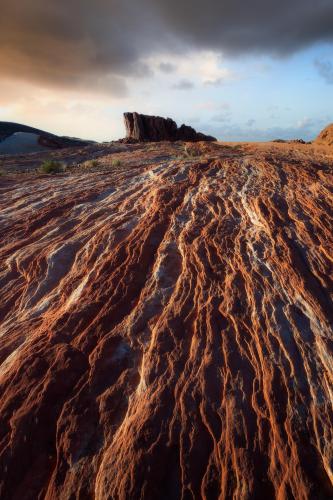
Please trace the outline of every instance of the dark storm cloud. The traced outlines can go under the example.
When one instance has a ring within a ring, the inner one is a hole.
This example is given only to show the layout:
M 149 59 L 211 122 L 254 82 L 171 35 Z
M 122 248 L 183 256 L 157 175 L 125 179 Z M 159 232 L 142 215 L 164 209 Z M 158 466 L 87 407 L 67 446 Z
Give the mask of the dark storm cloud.
M 117 93 L 124 93 L 124 79 L 130 75 L 138 77 L 150 76 L 150 69 L 141 62 L 144 57 L 160 53 L 185 51 L 189 49 L 214 49 L 226 54 L 261 53 L 276 55 L 285 55 L 319 41 L 333 41 L 333 0 L 254 0 L 247 2 L 240 0 L 207 0 L 204 4 L 199 0 L 7 0 L 0 0 L 0 66 L 3 74 L 68 87 L 93 85 L 94 79 L 99 79 L 101 88 L 110 89 Z M 171 68 L 164 65 L 164 72 Z
M 149 54 L 152 40 L 158 39 L 157 23 L 153 21 L 150 14 L 143 11 L 138 3 L 127 0 L 98 0 L 94 2 L 87 0 L 0 0 L 0 65 L 2 74 L 8 76 L 16 76 L 26 80 L 40 81 L 67 88 L 78 87 L 96 87 L 102 90 L 110 89 L 117 94 L 125 94 L 125 77 L 131 75 L 137 77 L 151 76 L 151 69 L 140 60 L 140 55 Z
M 241 0 L 208 0 L 204 3 L 200 0 L 173 0 L 159 1 L 151 0 L 156 6 L 166 26 L 178 37 L 193 45 L 218 49 L 231 54 L 237 54 L 247 52 L 269 53 L 279 55 L 284 55 L 319 41 L 333 41 L 333 2 L 329 0 L 263 0 L 253 0 L 245 2 Z

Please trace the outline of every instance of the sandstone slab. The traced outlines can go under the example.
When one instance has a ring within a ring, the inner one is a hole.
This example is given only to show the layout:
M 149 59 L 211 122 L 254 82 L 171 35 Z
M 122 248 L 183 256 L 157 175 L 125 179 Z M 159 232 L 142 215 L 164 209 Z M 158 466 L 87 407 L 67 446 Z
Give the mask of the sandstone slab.
M 0 499 L 156 499 L 332 498 L 332 352 L 332 215 L 333 159 L 322 147 L 316 155 L 312 146 L 283 144 L 233 145 L 206 143 L 198 157 L 179 158 L 180 143 L 158 143 L 152 145 L 123 145 L 120 164 L 107 170 L 77 171 L 55 176 L 37 175 L 1 176 L 0 184 Z

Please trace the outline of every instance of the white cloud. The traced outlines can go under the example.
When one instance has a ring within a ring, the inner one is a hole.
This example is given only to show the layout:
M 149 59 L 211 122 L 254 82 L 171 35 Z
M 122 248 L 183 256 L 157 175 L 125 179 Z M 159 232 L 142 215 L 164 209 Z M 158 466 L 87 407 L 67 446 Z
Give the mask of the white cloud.
M 312 128 L 315 124 L 314 120 L 310 118 L 306 117 L 305 117 L 297 121 L 296 127 L 300 129 L 305 129 Z
M 180 81 L 172 85 L 171 89 L 172 88 L 176 90 L 188 90 L 193 89 L 195 85 L 194 86 L 193 82 L 187 79 L 181 79 Z
M 108 140 L 124 136 L 122 113 L 123 107 L 127 107 L 129 99 L 124 99 L 120 104 L 118 99 L 97 95 L 67 91 L 54 91 L 50 89 L 40 88 L 25 82 L 12 82 L 8 80 L 0 82 L 0 120 L 17 122 L 25 124 L 57 134 L 62 135 L 76 136 L 85 139 Z
M 146 59 L 142 62 L 146 64 L 155 72 L 163 67 L 172 68 L 172 71 L 162 75 L 164 79 L 170 79 L 171 82 L 176 82 L 180 79 L 184 79 L 198 85 L 219 85 L 223 83 L 234 79 L 235 76 L 230 69 L 223 65 L 222 57 L 219 53 L 211 51 L 198 51 L 196 52 L 191 52 L 185 55 L 180 55 L 164 54 Z

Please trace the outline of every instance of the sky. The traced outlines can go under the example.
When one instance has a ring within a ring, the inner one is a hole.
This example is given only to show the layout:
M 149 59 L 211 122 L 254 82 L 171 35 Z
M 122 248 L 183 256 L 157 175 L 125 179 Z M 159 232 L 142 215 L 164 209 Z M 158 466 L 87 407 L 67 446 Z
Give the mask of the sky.
M 283 139 L 294 138 L 313 139 L 325 125 L 333 121 L 333 0 L 327 0 L 207 0 L 203 3 L 197 0 L 39 0 L 0 0 L 0 120 L 19 122 L 59 134 L 103 141 L 124 137 L 123 112 L 130 111 L 169 117 L 226 141 Z

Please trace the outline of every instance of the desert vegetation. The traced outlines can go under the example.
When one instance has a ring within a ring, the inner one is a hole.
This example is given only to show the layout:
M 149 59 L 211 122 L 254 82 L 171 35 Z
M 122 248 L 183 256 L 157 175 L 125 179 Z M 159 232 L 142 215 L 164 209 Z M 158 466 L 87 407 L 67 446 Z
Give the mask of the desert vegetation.
M 120 167 L 122 165 L 122 161 L 118 158 L 114 159 L 111 162 L 111 166 L 114 167 Z
M 41 164 L 39 169 L 41 173 L 50 174 L 55 174 L 62 173 L 66 170 L 65 165 L 61 162 L 54 160 L 50 159 L 52 160 L 46 160 Z

